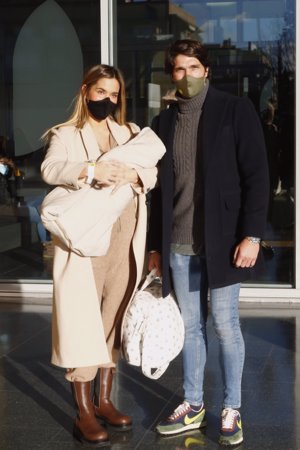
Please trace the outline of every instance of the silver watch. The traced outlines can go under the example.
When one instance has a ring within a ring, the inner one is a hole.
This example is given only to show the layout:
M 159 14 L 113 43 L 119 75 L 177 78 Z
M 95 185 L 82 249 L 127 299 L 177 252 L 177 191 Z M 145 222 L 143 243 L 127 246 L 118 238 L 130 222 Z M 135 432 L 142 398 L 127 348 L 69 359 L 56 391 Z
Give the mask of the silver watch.
M 251 236 L 247 236 L 246 239 L 252 243 L 255 244 L 260 244 L 261 240 L 261 238 Z

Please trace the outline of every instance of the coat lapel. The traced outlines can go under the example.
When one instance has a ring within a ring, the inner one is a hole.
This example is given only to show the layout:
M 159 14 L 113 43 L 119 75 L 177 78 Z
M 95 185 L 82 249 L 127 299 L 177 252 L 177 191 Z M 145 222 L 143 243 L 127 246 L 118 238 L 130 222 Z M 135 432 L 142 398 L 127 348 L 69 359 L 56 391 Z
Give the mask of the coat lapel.
M 120 126 L 118 123 L 108 118 L 107 121 L 108 126 L 111 133 L 113 137 L 116 141 L 118 145 L 121 145 L 125 143 L 130 139 L 131 135 L 129 128 L 125 125 Z
M 100 155 L 98 144 L 92 128 L 88 122 L 84 126 L 81 131 L 84 142 L 89 158 L 89 160 L 93 160 L 97 159 Z M 121 145 L 125 143 L 130 139 L 131 135 L 129 129 L 126 125 L 121 126 L 114 121 L 108 118 L 107 121 L 108 126 L 111 133 L 118 145 Z
M 96 160 L 100 155 L 100 153 L 97 141 L 93 131 L 92 128 L 88 122 L 86 122 L 81 131 L 82 137 L 84 142 L 83 146 L 85 147 L 88 154 L 88 159 L 91 160 Z

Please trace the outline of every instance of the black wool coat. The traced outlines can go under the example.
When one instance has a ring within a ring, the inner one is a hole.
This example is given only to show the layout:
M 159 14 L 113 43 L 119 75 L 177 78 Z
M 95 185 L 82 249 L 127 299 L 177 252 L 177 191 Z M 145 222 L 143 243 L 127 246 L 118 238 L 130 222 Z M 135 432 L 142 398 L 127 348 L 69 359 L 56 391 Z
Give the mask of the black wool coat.
M 199 123 L 198 134 L 198 150 L 200 154 L 200 165 L 194 170 L 200 170 L 204 197 L 203 216 L 199 221 L 204 219 L 204 241 L 209 287 L 214 288 L 222 287 L 257 277 L 261 272 L 263 264 L 261 250 L 256 265 L 252 268 L 235 268 L 232 263 L 234 248 L 246 236 L 264 237 L 268 205 L 269 187 L 268 165 L 264 140 L 261 124 L 257 114 L 250 100 L 234 96 L 217 90 L 210 86 L 207 93 Z M 178 106 L 174 103 L 153 120 L 153 128 L 165 144 L 167 151 L 160 163 L 159 170 L 159 186 L 152 191 L 150 205 L 150 217 L 148 237 L 148 250 L 158 250 L 162 255 L 163 293 L 166 297 L 172 288 L 169 265 L 172 228 L 174 177 L 173 166 L 173 142 Z

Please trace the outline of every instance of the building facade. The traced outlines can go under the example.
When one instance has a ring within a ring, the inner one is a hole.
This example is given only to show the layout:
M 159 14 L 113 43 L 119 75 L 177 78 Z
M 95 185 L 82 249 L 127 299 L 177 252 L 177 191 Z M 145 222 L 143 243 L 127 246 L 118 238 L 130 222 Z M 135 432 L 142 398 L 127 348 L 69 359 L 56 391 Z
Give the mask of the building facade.
M 267 270 L 262 278 L 242 285 L 241 299 L 290 302 L 300 302 L 300 248 L 298 227 L 300 210 L 299 189 L 300 164 L 296 149 L 300 144 L 299 125 L 299 99 L 296 94 L 299 83 L 299 30 L 300 13 L 295 0 L 176 1 L 66 0 L 0 0 L 0 158 L 8 158 L 11 163 L 8 173 L 0 174 L 0 296 L 48 298 L 51 294 L 51 254 L 47 253 L 49 238 L 39 220 L 39 205 L 50 188 L 41 181 L 39 169 L 46 148 L 40 138 L 46 129 L 65 120 L 68 116 L 84 70 L 99 62 L 117 65 L 123 72 L 126 82 L 128 118 L 143 127 L 149 125 L 152 119 L 167 103 L 174 91 L 168 75 L 164 74 L 164 50 L 169 43 L 177 39 L 187 38 L 198 39 L 207 46 L 211 63 L 211 83 L 217 88 L 251 99 L 262 122 L 268 154 L 271 190 L 267 229 L 263 244 Z

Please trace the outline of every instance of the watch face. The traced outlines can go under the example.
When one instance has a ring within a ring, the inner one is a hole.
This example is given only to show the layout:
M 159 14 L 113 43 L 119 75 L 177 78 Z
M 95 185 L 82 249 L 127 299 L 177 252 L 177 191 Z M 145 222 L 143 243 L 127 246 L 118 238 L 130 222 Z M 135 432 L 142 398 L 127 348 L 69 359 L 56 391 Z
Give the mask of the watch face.
M 253 243 L 260 243 L 261 239 L 256 237 L 247 237 L 248 240 Z

